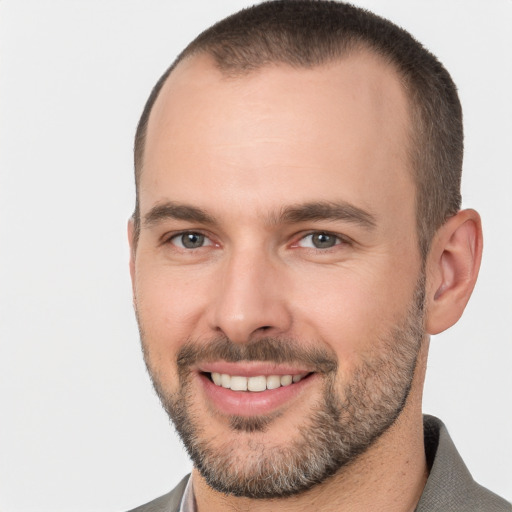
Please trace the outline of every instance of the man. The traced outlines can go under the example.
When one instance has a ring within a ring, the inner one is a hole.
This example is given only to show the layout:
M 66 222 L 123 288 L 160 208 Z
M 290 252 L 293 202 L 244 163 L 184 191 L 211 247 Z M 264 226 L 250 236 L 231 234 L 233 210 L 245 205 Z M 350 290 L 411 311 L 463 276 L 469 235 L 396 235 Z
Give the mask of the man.
M 419 511 L 512 510 L 509 504 L 473 481 L 439 419 L 421 416 L 421 399 L 430 336 L 446 329 L 458 321 L 472 292 L 480 264 L 482 241 L 480 218 L 474 210 L 460 210 L 460 179 L 463 137 L 460 106 L 453 80 L 439 62 L 408 34 L 385 20 L 351 6 L 334 2 L 286 1 L 265 3 L 221 21 L 190 44 L 155 86 L 139 122 L 135 145 L 137 204 L 129 229 L 133 291 L 146 364 L 156 389 L 194 463 L 194 472 L 171 493 L 135 510 L 159 511 L 288 510 L 370 510 Z

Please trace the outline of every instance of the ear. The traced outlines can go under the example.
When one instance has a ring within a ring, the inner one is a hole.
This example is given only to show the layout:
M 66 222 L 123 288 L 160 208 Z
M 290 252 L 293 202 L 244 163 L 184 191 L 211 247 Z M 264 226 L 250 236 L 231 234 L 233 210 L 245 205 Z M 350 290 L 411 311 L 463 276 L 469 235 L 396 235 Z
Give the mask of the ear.
M 132 290 L 134 290 L 135 282 L 135 255 L 136 251 L 135 230 L 135 226 L 133 216 L 128 221 L 127 229 L 128 239 L 130 250 L 130 257 L 129 266 L 132 285 Z
M 427 308 L 426 329 L 429 334 L 438 334 L 455 324 L 461 316 L 474 288 L 480 266 L 483 244 L 483 240 L 480 216 L 476 211 L 469 209 L 459 212 L 448 220 L 438 231 L 434 237 L 427 261 Z

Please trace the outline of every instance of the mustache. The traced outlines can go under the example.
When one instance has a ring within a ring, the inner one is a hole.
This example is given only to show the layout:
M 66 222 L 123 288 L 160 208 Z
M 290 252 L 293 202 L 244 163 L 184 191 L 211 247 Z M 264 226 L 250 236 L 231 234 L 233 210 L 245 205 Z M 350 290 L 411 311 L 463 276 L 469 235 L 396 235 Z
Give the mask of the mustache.
M 301 347 L 295 340 L 272 337 L 263 338 L 243 344 L 234 343 L 228 337 L 219 337 L 207 342 L 199 342 L 187 341 L 177 353 L 177 363 L 180 373 L 201 362 L 213 362 L 221 360 L 235 363 L 243 361 L 261 361 L 279 364 L 285 363 L 303 365 L 318 373 L 328 373 L 337 372 L 338 362 L 335 354 L 322 347 Z

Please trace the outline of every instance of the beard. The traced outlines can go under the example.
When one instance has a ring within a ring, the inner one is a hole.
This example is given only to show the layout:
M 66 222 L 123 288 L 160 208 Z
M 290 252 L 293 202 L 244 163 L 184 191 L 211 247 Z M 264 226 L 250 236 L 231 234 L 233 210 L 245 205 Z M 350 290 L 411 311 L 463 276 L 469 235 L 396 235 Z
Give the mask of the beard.
M 241 345 L 232 342 L 224 337 L 201 343 L 189 341 L 182 346 L 177 355 L 179 387 L 176 393 L 167 392 L 158 371 L 151 365 L 149 344 L 145 342 L 144 330 L 139 319 L 144 358 L 155 389 L 165 409 L 172 421 L 194 465 L 210 487 L 222 493 L 255 499 L 271 499 L 289 497 L 305 491 L 322 482 L 353 462 L 390 428 L 403 410 L 411 388 L 417 361 L 424 337 L 424 276 L 422 272 L 409 309 L 404 318 L 373 343 L 371 352 L 361 355 L 359 363 L 341 390 L 336 385 L 338 361 L 334 352 L 318 347 L 306 349 L 295 340 L 269 337 Z M 276 363 L 304 364 L 322 376 L 322 396 L 309 411 L 305 413 L 294 437 L 285 444 L 269 447 L 264 434 L 280 416 L 279 412 L 267 415 L 250 417 L 236 416 L 229 417 L 229 428 L 223 439 L 209 438 L 205 431 L 208 421 L 208 411 L 194 409 L 196 395 L 191 386 L 191 364 L 220 360 L 231 362 L 248 361 L 268 361 Z M 243 442 L 244 450 L 239 449 Z

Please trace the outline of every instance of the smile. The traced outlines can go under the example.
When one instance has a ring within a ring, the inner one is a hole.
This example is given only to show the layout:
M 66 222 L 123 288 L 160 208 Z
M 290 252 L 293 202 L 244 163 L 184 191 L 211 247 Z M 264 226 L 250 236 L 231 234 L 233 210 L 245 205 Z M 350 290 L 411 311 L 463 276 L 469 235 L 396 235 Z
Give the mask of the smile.
M 300 399 L 308 389 L 315 389 L 315 384 L 320 377 L 315 371 L 311 372 L 308 368 L 292 365 L 276 365 L 268 362 L 256 361 L 229 362 L 225 361 L 218 361 L 210 363 L 202 363 L 197 370 L 198 382 L 204 391 L 207 402 L 214 410 L 228 416 L 253 416 L 270 414 Z
M 247 377 L 243 376 L 231 375 L 225 373 L 211 372 L 210 374 L 211 380 L 215 385 L 221 387 L 235 391 L 239 391 L 262 392 L 266 390 L 273 390 L 282 387 L 288 386 L 293 383 L 297 383 L 303 379 L 307 374 L 285 375 L 271 375 L 267 376 L 263 375 Z

